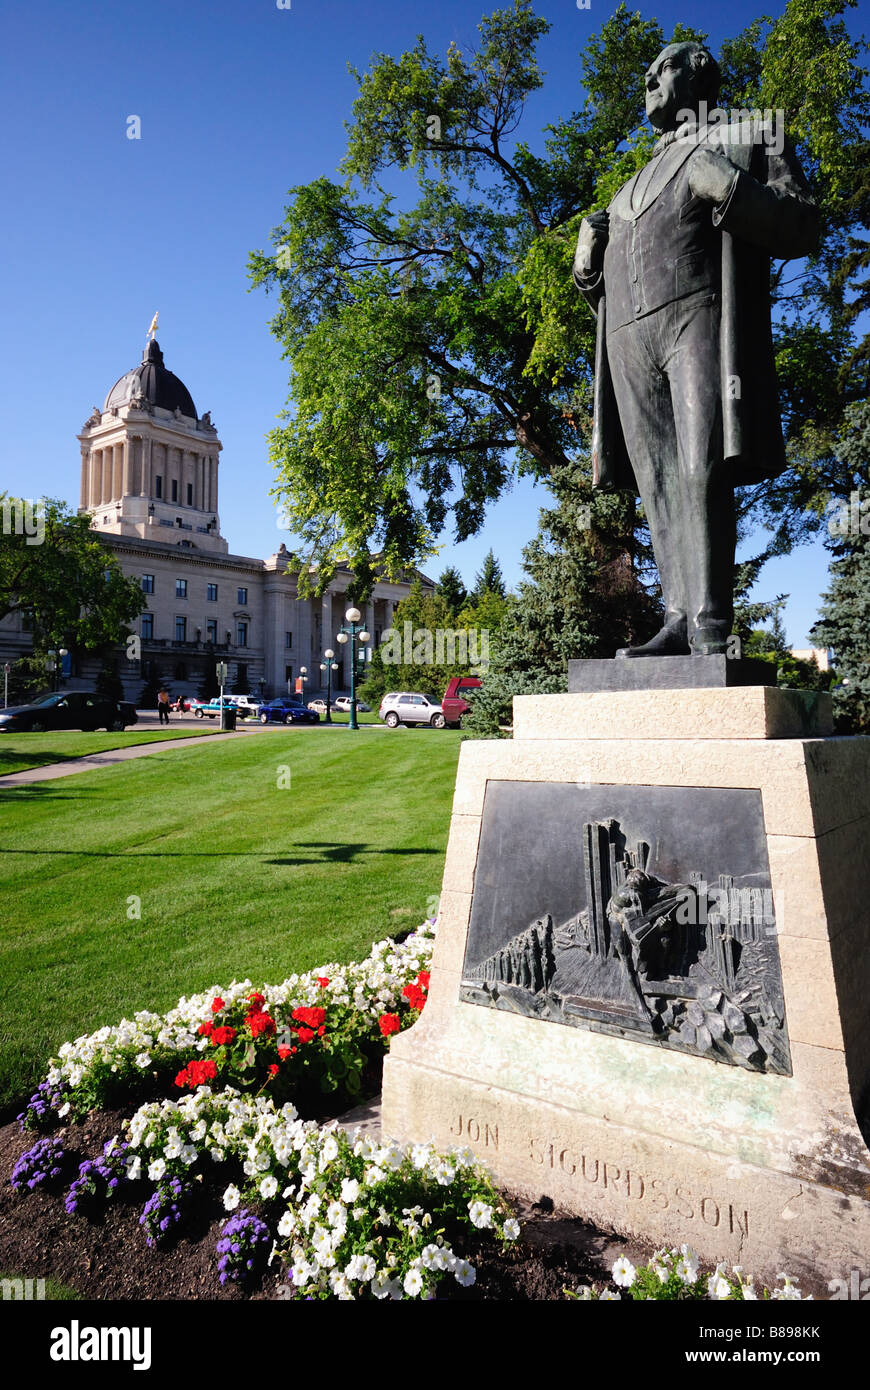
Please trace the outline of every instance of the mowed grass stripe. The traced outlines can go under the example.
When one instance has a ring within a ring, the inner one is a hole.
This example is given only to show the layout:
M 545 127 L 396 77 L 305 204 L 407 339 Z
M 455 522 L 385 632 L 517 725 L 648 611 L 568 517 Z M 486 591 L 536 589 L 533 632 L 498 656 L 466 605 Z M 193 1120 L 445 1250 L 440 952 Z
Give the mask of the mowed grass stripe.
M 456 733 L 423 731 L 406 737 L 293 730 L 188 750 L 181 749 L 0 795 L 0 892 L 4 906 L 0 928 L 0 1104 L 18 1097 L 43 1074 L 47 1057 L 61 1042 L 143 1008 L 167 1009 L 181 996 L 244 975 L 264 983 L 327 961 L 360 958 L 375 939 L 423 920 L 428 899 L 440 889 L 459 742 Z M 128 898 L 140 899 L 142 920 L 128 918 Z M 291 787 L 278 787 L 280 768 L 290 769 Z
M 42 734 L 20 733 L 0 733 L 0 777 L 18 772 L 70 761 L 97 753 L 132 747 L 140 747 L 151 743 L 200 737 L 218 732 L 217 729 L 195 725 L 188 728 L 173 728 L 129 730 L 125 733 L 88 733 L 77 731 L 59 731 Z

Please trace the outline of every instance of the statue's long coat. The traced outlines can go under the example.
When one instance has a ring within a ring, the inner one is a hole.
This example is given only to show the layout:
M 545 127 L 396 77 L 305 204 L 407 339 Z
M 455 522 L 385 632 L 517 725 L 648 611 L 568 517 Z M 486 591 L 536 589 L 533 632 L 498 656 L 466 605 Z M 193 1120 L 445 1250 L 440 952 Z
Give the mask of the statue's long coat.
M 662 163 L 653 176 L 639 212 L 631 209 L 631 194 L 637 174 L 620 189 L 607 212 L 630 220 L 641 217 L 699 146 L 705 144 L 723 155 L 739 172 L 724 206 L 711 210 L 712 221 L 721 233 L 721 297 L 720 358 L 724 456 L 731 464 L 735 487 L 778 475 L 786 465 L 780 419 L 771 330 L 769 279 L 771 258 L 789 259 L 813 253 L 818 241 L 819 213 L 789 144 L 777 153 L 774 127 L 750 121 L 704 128 L 689 139 L 676 140 L 656 158 Z M 596 486 L 637 490 L 620 423 L 610 375 L 606 343 L 606 276 L 583 277 L 575 273 L 574 280 L 598 318 L 592 451 L 593 481 Z

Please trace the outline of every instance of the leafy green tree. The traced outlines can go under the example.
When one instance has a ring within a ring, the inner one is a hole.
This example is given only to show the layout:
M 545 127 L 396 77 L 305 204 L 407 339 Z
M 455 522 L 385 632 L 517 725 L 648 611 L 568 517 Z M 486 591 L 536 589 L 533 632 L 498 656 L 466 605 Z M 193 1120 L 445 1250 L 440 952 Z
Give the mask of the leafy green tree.
M 462 577 L 458 569 L 449 565 L 441 574 L 436 585 L 436 591 L 442 595 L 448 608 L 452 614 L 458 614 L 465 604 L 468 596 Z
M 340 183 L 324 178 L 293 189 L 271 249 L 251 255 L 251 282 L 279 296 L 272 330 L 290 364 L 290 410 L 270 438 L 277 488 L 299 540 L 300 559 L 314 559 L 323 585 L 341 559 L 349 559 L 364 588 L 374 576 L 369 551 L 378 549 L 390 574 L 428 553 L 450 518 L 458 541 L 475 533 L 514 472 L 550 481 L 555 471 L 577 462 L 587 469 L 594 324 L 569 278 L 579 219 L 608 203 L 618 186 L 648 158 L 653 137 L 645 122 L 643 71 L 666 41 L 706 36 L 679 24 L 671 33 L 620 5 L 580 55 L 586 104 L 549 127 L 537 153 L 518 134 L 526 101 L 543 83 L 535 46 L 549 27 L 526 0 L 515 0 L 482 20 L 477 52 L 432 54 L 422 37 L 402 56 L 378 55 L 361 75 Z M 778 353 L 792 468 L 777 484 L 746 491 L 743 510 L 771 522 L 781 551 L 818 527 L 838 477 L 830 477 L 844 408 L 861 394 L 853 306 L 865 292 L 866 245 L 868 96 L 860 41 L 851 40 L 841 17 L 852 0 L 789 0 L 782 16 L 755 21 L 722 48 L 723 106 L 782 108 L 822 208 L 826 233 L 814 263 L 774 269 Z M 399 172 L 417 179 L 417 202 L 404 207 L 381 186 Z M 636 514 L 623 511 L 625 557 L 633 561 Z
M 0 539 L 0 619 L 18 613 L 28 618 L 36 653 L 62 643 L 70 650 L 91 651 L 119 644 L 129 632 L 129 625 L 147 605 L 137 581 L 125 577 L 116 559 L 91 529 L 89 515 L 72 513 L 62 501 L 45 500 L 44 536 L 40 544 L 28 544 L 29 536 L 4 527 Z M 0 505 L 12 511 L 23 503 L 1 496 Z
M 475 578 L 475 584 L 472 594 L 473 598 L 479 600 L 484 594 L 489 593 L 504 597 L 506 593 L 506 588 L 500 564 L 491 548 L 484 559 L 483 566 Z

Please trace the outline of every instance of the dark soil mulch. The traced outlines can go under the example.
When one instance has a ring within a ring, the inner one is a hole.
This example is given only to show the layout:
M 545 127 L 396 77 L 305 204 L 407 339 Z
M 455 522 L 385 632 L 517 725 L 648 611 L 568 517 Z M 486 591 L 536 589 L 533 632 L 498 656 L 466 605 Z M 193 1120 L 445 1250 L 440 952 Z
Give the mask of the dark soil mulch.
M 122 1121 L 129 1110 L 96 1112 L 83 1123 L 60 1131 L 70 1166 L 61 1189 L 15 1194 L 7 1180 L 16 1160 L 39 1136 L 12 1123 L 0 1128 L 0 1274 L 39 1278 L 51 1276 L 83 1297 L 104 1300 L 222 1300 L 275 1299 L 283 1282 L 277 1271 L 268 1271 L 260 1284 L 247 1291 L 219 1283 L 215 1246 L 226 1215 L 219 1202 L 226 1180 L 204 1185 L 184 1224 L 184 1233 L 169 1248 L 148 1248 L 138 1220 L 148 1191 L 144 1185 L 139 1200 L 130 1195 L 103 1209 L 98 1219 L 66 1214 L 63 1197 L 83 1158 L 97 1156 L 106 1140 L 122 1131 Z M 439 1295 L 464 1300 L 555 1300 L 563 1298 L 563 1288 L 607 1280 L 612 1259 L 623 1250 L 638 1258 L 639 1251 L 583 1222 L 519 1198 L 514 1203 L 523 1230 L 520 1239 L 510 1249 L 477 1240 L 463 1252 L 477 1269 L 477 1284 L 464 1290 L 447 1278 L 439 1285 Z

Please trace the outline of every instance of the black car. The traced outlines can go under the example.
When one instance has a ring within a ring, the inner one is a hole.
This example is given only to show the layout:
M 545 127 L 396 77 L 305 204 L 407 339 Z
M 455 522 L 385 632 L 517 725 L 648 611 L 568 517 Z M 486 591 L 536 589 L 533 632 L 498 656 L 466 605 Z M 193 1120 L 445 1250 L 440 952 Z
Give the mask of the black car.
M 136 708 L 131 703 L 115 701 L 95 691 L 70 691 L 46 695 L 29 704 L 0 711 L 0 732 L 38 732 L 71 729 L 90 731 L 102 728 L 112 731 L 121 731 L 138 721 Z
M 259 719 L 262 724 L 276 722 L 288 725 L 299 723 L 320 723 L 320 717 L 317 712 L 309 709 L 300 702 L 284 697 L 280 697 L 260 705 Z

